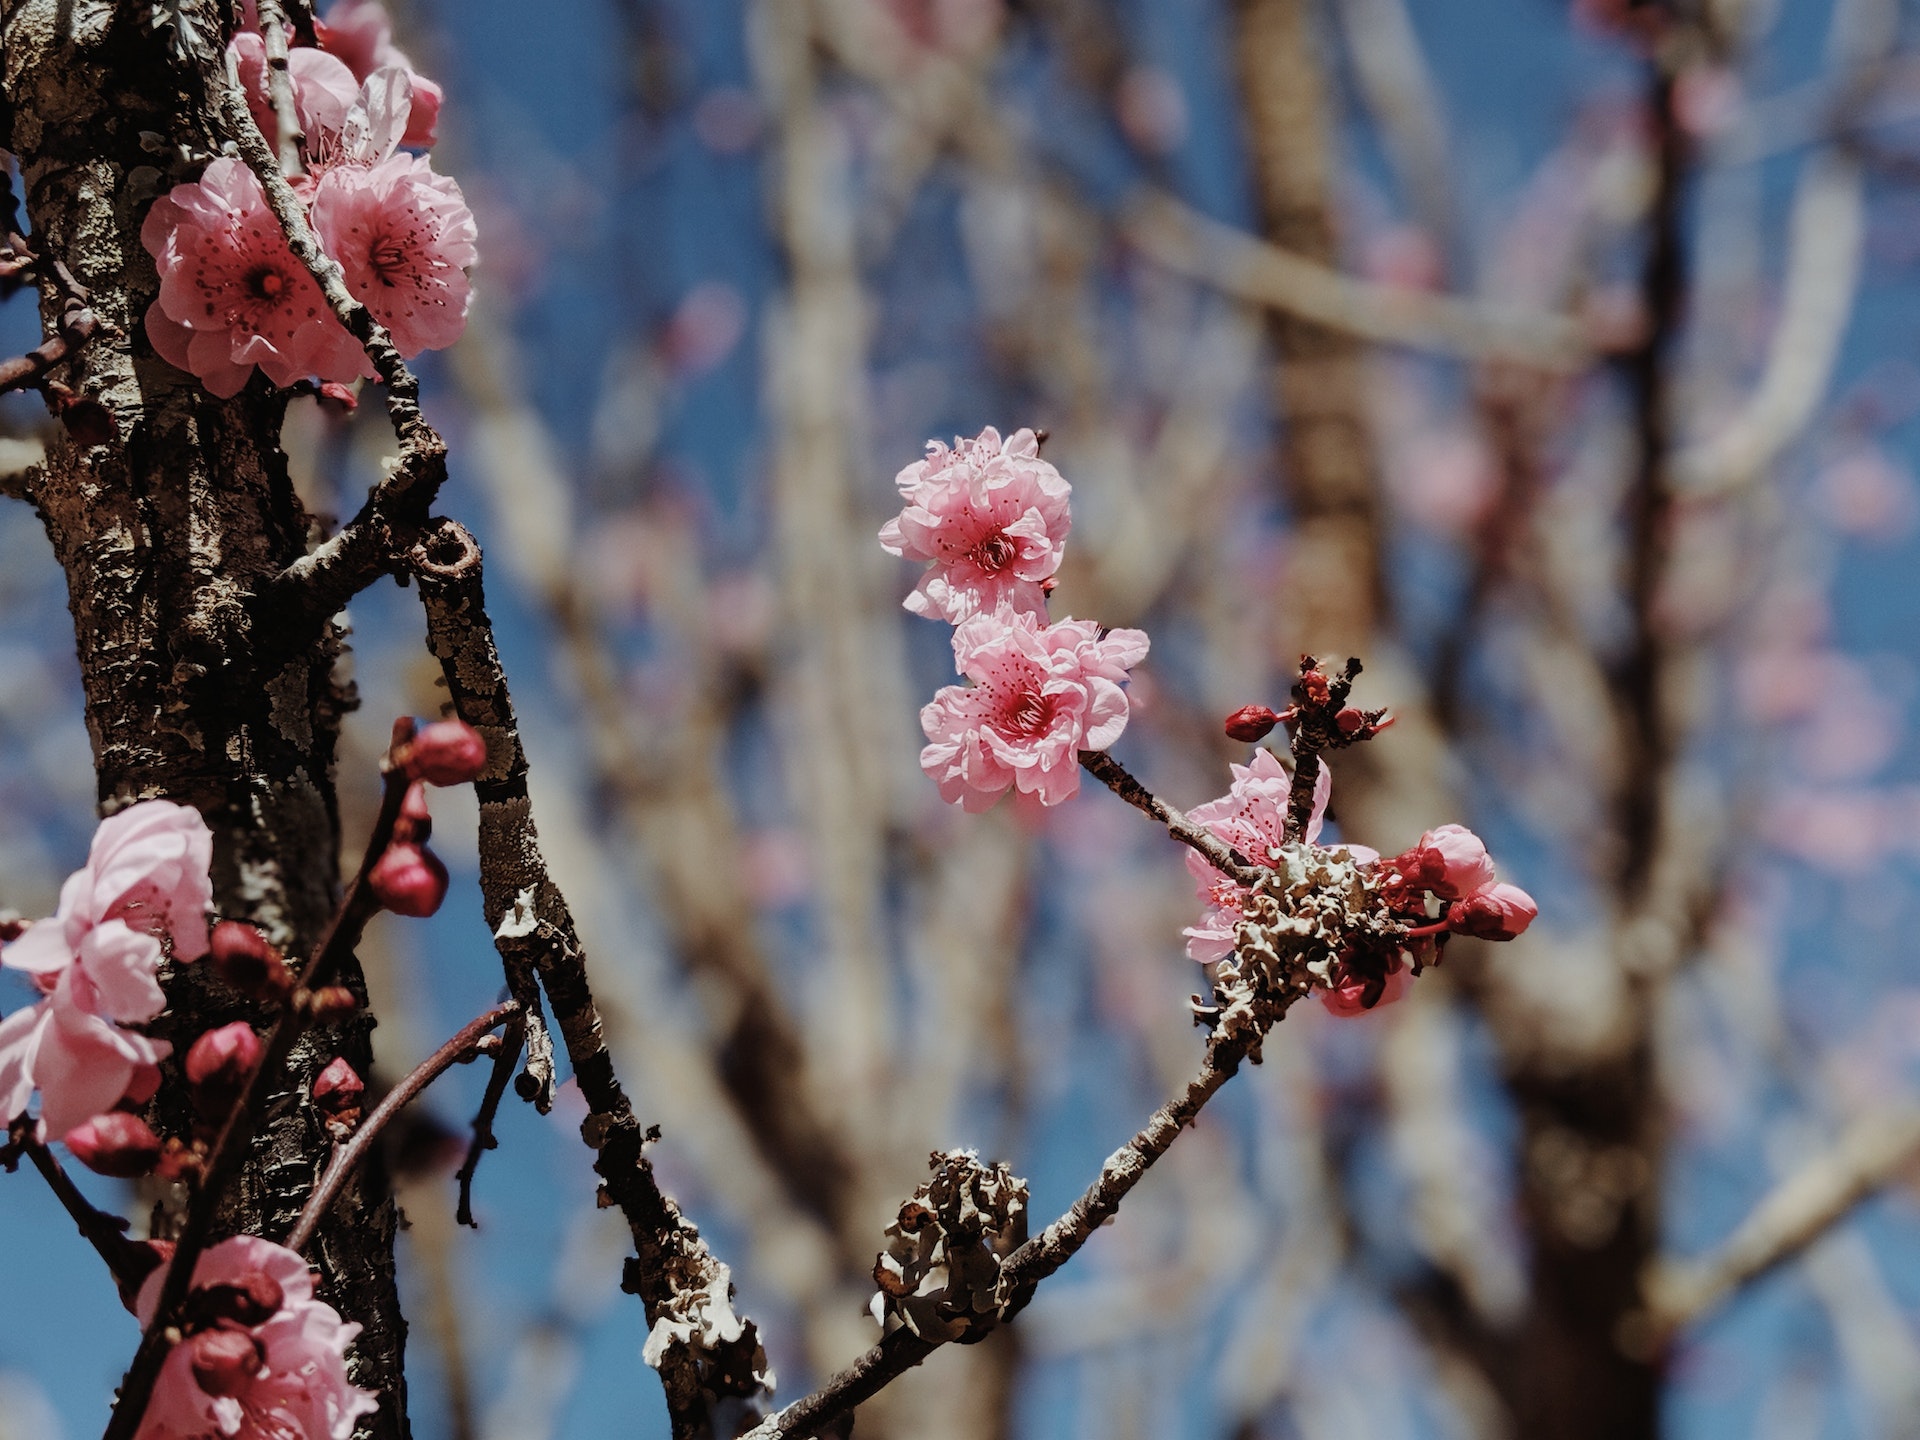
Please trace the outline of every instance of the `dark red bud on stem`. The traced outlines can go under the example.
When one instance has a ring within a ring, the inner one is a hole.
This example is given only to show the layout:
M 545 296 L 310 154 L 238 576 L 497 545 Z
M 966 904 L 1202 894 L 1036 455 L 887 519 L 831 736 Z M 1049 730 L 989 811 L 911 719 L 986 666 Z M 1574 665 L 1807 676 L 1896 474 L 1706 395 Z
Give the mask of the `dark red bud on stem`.
M 1265 737 L 1280 721 L 1281 717 L 1267 706 L 1250 704 L 1242 707 L 1226 717 L 1224 724 L 1225 733 L 1231 739 L 1246 743 L 1254 743 Z
M 142 1118 L 126 1112 L 114 1111 L 99 1115 L 70 1131 L 64 1138 L 66 1146 L 79 1162 L 97 1173 L 115 1178 L 130 1179 L 150 1174 L 160 1159 L 163 1144 Z
M 487 763 L 486 744 L 478 732 L 458 719 L 447 719 L 427 725 L 396 752 L 395 761 L 403 767 L 410 778 L 438 786 L 452 786 L 471 782 L 481 774 Z
M 397 914 L 420 918 L 434 914 L 444 899 L 450 881 L 445 866 L 431 851 L 412 843 L 397 843 L 389 846 L 369 874 L 368 883 L 383 906 Z

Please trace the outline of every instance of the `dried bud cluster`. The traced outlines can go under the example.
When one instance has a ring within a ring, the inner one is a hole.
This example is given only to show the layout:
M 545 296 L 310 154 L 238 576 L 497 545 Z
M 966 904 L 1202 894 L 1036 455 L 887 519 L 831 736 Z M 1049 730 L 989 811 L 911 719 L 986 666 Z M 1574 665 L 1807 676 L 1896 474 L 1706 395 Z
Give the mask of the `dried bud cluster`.
M 1233 951 L 1212 966 L 1212 997 L 1192 997 L 1196 1018 L 1219 1036 L 1233 1038 L 1252 1032 L 1257 1055 L 1258 1041 L 1295 1000 L 1317 989 L 1337 993 L 1355 987 L 1384 989 L 1388 979 L 1400 969 L 1405 926 L 1384 903 L 1377 874 L 1345 848 L 1293 843 L 1275 849 L 1273 870 L 1246 894 Z M 1416 969 L 1425 958 L 1416 952 Z
M 983 1166 L 974 1150 L 931 1153 L 932 1178 L 901 1206 L 897 1220 L 887 1227 L 888 1247 L 878 1258 L 872 1275 L 880 1288 L 872 1300 L 872 1312 L 884 1328 L 890 1315 L 922 1338 L 944 1341 L 977 1339 L 993 1326 L 1000 1305 L 999 1282 L 1002 1262 L 1026 1241 L 1028 1186 L 1003 1163 Z

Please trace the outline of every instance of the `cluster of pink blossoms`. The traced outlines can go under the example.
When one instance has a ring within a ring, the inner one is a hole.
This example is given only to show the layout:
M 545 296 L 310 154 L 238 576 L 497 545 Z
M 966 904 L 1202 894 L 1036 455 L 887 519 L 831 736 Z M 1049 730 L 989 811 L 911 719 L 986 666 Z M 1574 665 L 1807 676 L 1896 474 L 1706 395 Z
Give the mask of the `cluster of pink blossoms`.
M 471 294 L 467 272 L 477 259 L 475 225 L 458 185 L 400 147 L 433 144 L 442 94 L 392 46 L 386 12 L 371 0 L 345 0 L 315 27 L 323 49 L 292 48 L 288 66 L 308 169 L 293 181 L 326 252 L 342 266 L 347 287 L 388 331 L 403 357 L 450 345 L 464 330 Z M 225 156 L 212 161 L 197 181 L 176 186 L 154 204 L 142 226 L 141 240 L 155 260 L 161 290 L 145 316 L 148 336 L 158 354 L 223 398 L 239 393 L 257 366 L 278 387 L 309 378 L 342 383 L 371 372 L 361 347 L 333 315 L 313 278 L 294 256 L 256 178 L 240 159 Z M 229 55 L 263 135 L 275 136 L 263 37 L 245 29 L 230 42 Z
M 1103 630 L 1092 621 L 1047 622 L 1046 605 L 1070 525 L 1068 484 L 1040 454 L 1035 432 L 1023 428 L 1005 440 L 990 426 L 973 439 L 929 443 L 927 458 L 903 469 L 896 480 L 906 506 L 879 534 L 888 552 L 932 564 L 905 603 L 907 610 L 952 623 L 956 670 L 973 684 L 943 687 L 920 714 L 928 742 L 919 760 L 945 800 L 977 813 L 1011 790 L 1023 802 L 1054 806 L 1078 793 L 1080 751 L 1107 749 L 1119 738 L 1128 721 L 1127 671 L 1146 656 L 1149 638 L 1139 629 Z
M 132 805 L 100 824 L 86 865 L 64 883 L 56 916 L 36 922 L 0 952 L 0 965 L 28 975 L 45 998 L 0 1020 L 0 1126 L 23 1115 L 36 1088 L 41 1094 L 41 1121 L 48 1136 L 59 1138 L 123 1103 L 144 1103 L 159 1085 L 157 1062 L 169 1053 L 169 1045 L 128 1028 L 156 1018 L 166 1004 L 156 976 L 167 940 L 177 961 L 193 961 L 208 952 L 211 836 L 197 811 L 162 799 Z
M 1415 945 L 1428 945 L 1454 932 L 1491 940 L 1510 940 L 1524 931 L 1537 914 L 1537 906 L 1523 889 L 1497 880 L 1494 865 L 1483 843 L 1464 827 L 1450 823 L 1425 833 L 1417 844 L 1399 856 L 1383 859 L 1369 847 L 1350 844 L 1342 846 L 1362 869 L 1378 872 L 1389 908 L 1410 925 L 1406 938 Z M 1232 765 L 1233 780 L 1228 795 L 1194 808 L 1189 816 L 1257 865 L 1272 865 L 1287 839 L 1286 824 L 1291 776 L 1271 752 L 1262 748 L 1249 766 Z M 1185 930 L 1188 956 L 1202 964 L 1212 964 L 1233 953 L 1248 891 L 1191 851 L 1186 862 L 1207 910 L 1199 924 Z M 1320 996 L 1330 1013 L 1354 1016 L 1405 995 L 1411 976 L 1396 957 L 1383 974 L 1343 973 Z M 1331 772 L 1322 758 L 1305 842 L 1314 844 L 1320 836 L 1331 789 Z M 1441 913 L 1435 918 L 1428 911 L 1428 896 L 1439 902 Z
M 135 1440 L 209 1440 L 213 1437 L 240 1437 L 244 1440 L 351 1440 L 357 1418 L 378 1409 L 375 1395 L 350 1383 L 344 1353 L 362 1328 L 314 1297 L 310 1268 L 296 1252 L 256 1237 L 238 1236 L 209 1247 L 196 1262 L 183 1317 L 182 1338 L 168 1353 Z M 166 1267 L 160 1266 L 145 1281 L 134 1308 L 143 1327 L 150 1323 L 158 1305 Z

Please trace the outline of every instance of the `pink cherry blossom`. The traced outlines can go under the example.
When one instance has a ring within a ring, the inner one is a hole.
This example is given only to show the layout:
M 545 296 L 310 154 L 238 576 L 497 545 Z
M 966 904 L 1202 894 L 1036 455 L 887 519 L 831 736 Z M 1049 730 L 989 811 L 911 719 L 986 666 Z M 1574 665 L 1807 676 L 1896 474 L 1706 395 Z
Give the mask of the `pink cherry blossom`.
M 42 1120 L 55 1138 L 117 1104 L 170 1048 L 121 1026 L 149 1021 L 164 1009 L 165 999 L 156 978 L 164 938 L 172 940 L 176 959 L 194 960 L 208 951 L 211 834 L 196 810 L 163 799 L 133 804 L 102 823 L 94 836 L 87 864 L 64 883 L 56 916 L 36 922 L 0 953 L 0 965 L 27 974 L 47 998 L 0 1021 L 0 1124 L 23 1113 L 35 1088 L 42 1092 Z
M 256 1237 L 237 1236 L 210 1247 L 194 1265 L 193 1294 L 207 1296 L 204 1304 L 188 1307 L 200 1326 L 168 1352 L 135 1440 L 351 1440 L 357 1418 L 378 1409 L 375 1395 L 350 1383 L 343 1356 L 362 1327 L 345 1321 L 329 1306 L 314 1299 L 311 1273 L 298 1253 Z M 143 1326 L 151 1322 L 164 1280 L 165 1266 L 156 1268 L 141 1287 L 135 1310 Z
M 937 441 L 928 442 L 926 458 L 903 469 L 895 479 L 907 506 L 879 532 L 881 543 L 890 553 L 933 564 L 904 603 L 909 612 L 956 623 L 1004 604 L 1019 612 L 1045 614 L 1046 583 L 1060 567 L 1069 526 L 1070 487 L 1053 466 L 1038 457 L 1038 442 L 1032 430 L 1022 429 L 1003 442 L 996 429 L 987 426 L 974 440 L 958 439 L 952 449 Z
M 1495 866 L 1483 843 L 1469 830 L 1457 824 L 1447 824 L 1426 832 L 1415 846 L 1391 862 L 1409 883 L 1447 900 L 1457 900 L 1495 883 Z
M 1538 913 L 1537 905 L 1529 894 L 1518 887 L 1505 883 L 1493 883 L 1449 905 L 1445 922 L 1456 932 L 1488 940 L 1509 940 L 1524 932 Z
M 90 929 L 115 919 L 146 936 L 172 938 L 175 958 L 189 962 L 207 954 L 209 934 L 207 914 L 212 905 L 211 881 L 212 835 L 196 809 L 156 798 L 128 806 L 102 822 L 93 837 L 86 865 L 64 883 L 56 916 L 36 923 L 0 956 L 0 963 L 44 975 L 85 956 L 81 943 Z M 117 1015 L 123 1019 L 148 1019 L 159 1010 L 158 988 L 151 992 L 153 1008 L 142 1014 Z
M 412 85 L 413 103 L 401 143 L 412 148 L 429 148 L 436 140 L 437 122 L 443 100 L 442 87 L 416 72 L 407 56 L 391 43 L 391 20 L 385 8 L 375 0 L 339 0 L 314 27 L 322 49 L 339 58 L 361 83 L 377 70 L 393 66 L 405 71 Z
M 1141 630 L 1115 629 L 1102 636 L 1095 622 L 1068 620 L 1049 625 L 1036 615 L 1005 608 L 962 621 L 953 634 L 956 666 L 974 685 L 943 687 L 920 714 L 929 743 L 921 753 L 921 766 L 935 781 L 943 799 L 974 813 L 989 808 L 1009 788 L 1044 805 L 1057 805 L 1078 793 L 1078 752 L 1109 748 L 1123 732 L 1130 712 L 1122 686 L 1130 668 L 1146 656 L 1149 640 Z
M 395 154 L 371 166 L 341 164 L 329 167 L 314 186 L 310 216 L 329 254 L 343 265 L 347 287 L 390 332 L 404 357 L 451 345 L 464 331 L 471 293 L 466 271 L 477 259 L 475 223 L 456 182 L 434 173 L 425 158 Z
M 292 84 L 297 122 L 310 142 L 324 134 L 338 133 L 360 90 L 360 80 L 341 60 L 320 50 L 302 46 L 288 51 L 288 73 Z M 242 30 L 229 43 L 229 52 L 256 123 L 270 143 L 277 137 L 277 119 L 273 113 L 264 38 L 256 31 Z
M 178 185 L 154 203 L 142 227 L 140 239 L 154 259 L 161 281 L 159 296 L 146 313 L 147 336 L 163 360 L 198 377 L 210 392 L 224 398 L 240 392 L 256 364 L 276 386 L 287 386 L 307 377 L 344 381 L 369 372 L 360 344 L 337 322 L 310 274 L 292 254 L 256 178 L 239 159 L 222 156 L 209 164 L 199 181 Z
M 1260 749 L 1249 765 L 1231 765 L 1233 780 L 1227 795 L 1193 808 L 1188 815 L 1256 865 L 1271 866 L 1275 851 L 1284 844 L 1291 776 L 1270 750 Z M 1199 925 L 1186 929 L 1188 957 L 1203 963 L 1213 963 L 1232 953 L 1246 890 L 1191 850 L 1185 858 L 1201 899 L 1210 906 Z M 1320 836 L 1331 789 L 1331 770 L 1322 759 L 1305 839 L 1311 844 Z M 1357 853 L 1356 858 L 1372 858 L 1372 851 Z

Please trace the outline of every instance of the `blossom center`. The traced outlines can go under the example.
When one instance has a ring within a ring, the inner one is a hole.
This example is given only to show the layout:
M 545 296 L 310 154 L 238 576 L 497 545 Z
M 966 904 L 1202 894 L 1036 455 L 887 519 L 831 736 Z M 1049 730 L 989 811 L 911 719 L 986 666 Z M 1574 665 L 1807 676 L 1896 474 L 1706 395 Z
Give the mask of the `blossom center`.
M 1008 566 L 1016 557 L 1016 545 L 1003 531 L 996 531 L 973 548 L 970 557 L 983 571 L 996 572 Z
M 390 287 L 396 283 L 394 276 L 404 271 L 407 258 L 405 248 L 398 239 L 390 235 L 381 237 L 370 245 L 368 253 L 368 263 L 375 276 L 381 283 Z
M 1028 691 L 1021 695 L 1010 708 L 1005 717 L 1006 728 L 1013 734 L 1029 738 L 1038 736 L 1046 731 L 1052 719 L 1053 705 L 1049 698 L 1035 691 Z
M 255 298 L 267 301 L 277 300 L 284 293 L 286 286 L 285 279 L 278 270 L 268 267 L 264 267 L 253 272 L 248 278 L 247 283 L 249 291 Z

